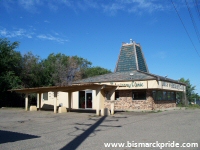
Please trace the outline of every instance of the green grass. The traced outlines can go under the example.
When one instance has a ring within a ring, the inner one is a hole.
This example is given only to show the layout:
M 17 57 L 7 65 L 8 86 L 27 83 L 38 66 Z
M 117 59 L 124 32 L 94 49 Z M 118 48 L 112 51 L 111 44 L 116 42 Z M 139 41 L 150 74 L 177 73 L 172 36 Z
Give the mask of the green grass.
M 154 110 L 149 112 L 153 113 L 158 113 L 163 111 L 161 110 Z
M 186 106 L 180 103 L 175 106 L 177 107 L 184 107 Z
M 187 106 L 186 109 L 200 109 L 200 106 L 196 104 L 191 104 Z

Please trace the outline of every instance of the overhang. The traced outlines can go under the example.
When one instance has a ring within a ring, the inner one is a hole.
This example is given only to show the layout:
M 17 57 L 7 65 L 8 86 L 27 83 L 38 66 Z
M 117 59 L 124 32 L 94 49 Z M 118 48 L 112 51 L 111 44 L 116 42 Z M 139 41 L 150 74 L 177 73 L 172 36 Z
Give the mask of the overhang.
M 118 86 L 112 85 L 96 84 L 77 84 L 75 85 L 62 86 L 58 86 L 42 87 L 28 88 L 18 89 L 14 89 L 8 90 L 8 91 L 20 93 L 43 93 L 52 91 L 53 92 L 59 91 L 60 92 L 72 92 L 79 91 L 87 89 L 91 89 L 93 90 L 101 88 L 104 89 L 109 89 L 107 90 L 114 88 Z

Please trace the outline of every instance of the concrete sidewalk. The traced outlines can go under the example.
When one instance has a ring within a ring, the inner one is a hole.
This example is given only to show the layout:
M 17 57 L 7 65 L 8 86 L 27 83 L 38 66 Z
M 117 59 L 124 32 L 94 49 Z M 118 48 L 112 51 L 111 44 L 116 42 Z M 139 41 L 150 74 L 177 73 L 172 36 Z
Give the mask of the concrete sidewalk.
M 193 110 L 172 110 L 157 112 L 117 112 L 114 116 L 100 117 L 95 116 L 93 113 L 82 113 L 72 112 L 64 114 L 55 114 L 51 111 L 26 112 L 22 109 L 9 109 L 5 108 L 0 110 L 0 149 L 5 150 L 13 149 L 20 150 L 34 149 L 40 150 L 53 149 L 51 150 L 64 149 L 70 150 L 76 149 L 81 150 L 96 149 L 94 150 L 117 149 L 121 149 L 125 150 L 132 149 L 142 149 L 155 150 L 160 148 L 131 148 L 127 147 L 121 148 L 105 148 L 104 143 L 115 142 L 125 143 L 134 141 L 135 143 L 138 142 L 170 142 L 174 141 L 182 144 L 183 142 L 197 143 L 199 144 L 199 148 L 175 148 L 176 150 L 183 149 L 200 150 L 200 133 L 199 127 L 200 121 L 200 110 L 197 109 Z M 174 149 L 172 148 L 162 148 L 165 149 Z

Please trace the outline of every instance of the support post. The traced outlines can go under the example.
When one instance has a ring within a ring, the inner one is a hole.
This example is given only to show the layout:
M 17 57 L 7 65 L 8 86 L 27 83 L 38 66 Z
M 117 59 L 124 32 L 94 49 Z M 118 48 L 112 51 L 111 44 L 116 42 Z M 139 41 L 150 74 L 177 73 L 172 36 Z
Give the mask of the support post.
M 183 91 L 182 97 L 182 101 L 186 107 L 187 105 L 188 107 L 188 102 L 186 94 L 186 91 Z
M 100 111 L 102 107 L 101 100 L 102 96 L 101 92 L 101 88 L 97 88 L 99 89 L 96 89 L 96 98 L 97 102 L 96 105 L 97 103 L 96 108 L 96 115 L 99 116 L 100 115 Z
M 113 88 L 110 92 L 111 94 L 111 98 L 109 99 L 114 100 L 115 100 L 115 89 L 117 88 Z
M 37 109 L 39 109 L 39 93 L 37 93 Z
M 41 109 L 41 93 L 39 93 L 39 102 L 38 100 L 39 104 L 38 102 L 39 108 L 39 112 Z
M 72 111 L 71 110 L 71 102 L 72 96 L 72 92 L 68 92 L 68 112 Z
M 114 107 L 115 97 L 115 93 L 116 87 L 114 88 L 110 91 L 111 93 L 111 115 L 114 115 Z
M 57 113 L 57 91 L 55 91 L 54 94 L 54 113 Z
M 111 115 L 114 115 L 114 101 L 116 100 L 111 100 Z
M 28 111 L 28 94 L 26 92 L 25 99 L 25 110 Z

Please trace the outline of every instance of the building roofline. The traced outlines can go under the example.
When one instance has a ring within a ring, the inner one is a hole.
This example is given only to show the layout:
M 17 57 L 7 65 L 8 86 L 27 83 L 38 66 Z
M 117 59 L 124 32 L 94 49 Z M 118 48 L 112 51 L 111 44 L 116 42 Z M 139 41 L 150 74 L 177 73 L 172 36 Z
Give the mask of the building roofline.
M 138 70 L 137 71 L 148 75 L 155 76 L 153 77 L 157 78 L 158 81 L 163 81 L 174 82 L 179 84 L 186 85 L 185 83 L 179 81 L 169 78 L 157 75 L 150 73 L 145 72 Z
M 133 71 L 117 72 L 107 73 L 109 74 L 100 75 L 92 77 L 91 77 L 84 79 L 72 82 L 74 83 L 72 84 L 85 83 L 96 83 L 111 82 L 119 82 L 134 81 L 139 81 L 143 80 L 144 81 L 155 80 L 160 81 L 164 81 L 172 83 L 178 83 L 176 84 L 186 85 L 185 83 L 179 82 L 179 81 L 168 78 L 153 74 L 145 72 L 139 70 L 135 70 Z M 150 76 L 154 78 L 138 79 L 133 79 L 127 80 L 129 79 L 125 80 L 125 79 L 120 80 L 116 80 L 110 79 L 112 80 L 107 81 L 103 79 L 100 81 L 96 81 L 95 78 L 99 77 L 108 76 L 110 75 L 111 76 L 115 74 L 121 74 L 126 73 L 128 72 L 137 72 L 148 75 L 149 76 Z M 85 79 L 89 80 L 85 82 L 81 80 L 87 80 Z

